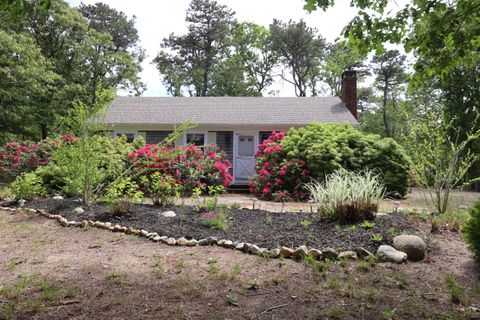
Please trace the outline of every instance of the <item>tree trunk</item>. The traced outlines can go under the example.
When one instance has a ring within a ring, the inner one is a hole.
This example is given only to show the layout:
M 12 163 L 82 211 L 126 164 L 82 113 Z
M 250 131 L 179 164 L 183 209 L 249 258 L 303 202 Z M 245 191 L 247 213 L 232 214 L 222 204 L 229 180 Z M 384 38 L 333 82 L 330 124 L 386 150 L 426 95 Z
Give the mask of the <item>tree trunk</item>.
M 385 133 L 387 137 L 391 137 L 391 134 L 388 121 L 387 114 L 387 110 L 388 90 L 388 85 L 389 87 L 388 79 L 385 79 L 385 83 L 383 95 L 383 101 L 382 105 L 383 119 L 385 131 Z
M 41 136 L 42 140 L 45 140 L 47 138 L 48 130 L 47 126 L 48 125 L 44 124 L 39 125 L 41 126 Z

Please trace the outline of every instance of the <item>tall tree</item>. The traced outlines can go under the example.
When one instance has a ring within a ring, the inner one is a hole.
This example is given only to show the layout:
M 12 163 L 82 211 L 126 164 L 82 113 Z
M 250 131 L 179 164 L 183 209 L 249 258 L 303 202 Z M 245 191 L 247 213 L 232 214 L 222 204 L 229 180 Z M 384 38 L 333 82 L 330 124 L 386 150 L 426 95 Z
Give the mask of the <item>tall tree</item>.
M 316 95 L 316 83 L 320 78 L 320 64 L 324 54 L 326 44 L 324 39 L 318 35 L 318 31 L 314 28 L 308 27 L 304 21 L 295 22 L 291 20 L 287 23 L 278 20 L 274 20 L 273 24 L 269 25 L 272 38 L 272 48 L 280 57 L 281 62 L 290 70 L 291 78 L 282 73 L 281 75 L 282 79 L 294 85 L 296 95 L 302 97 L 306 97 L 309 87 L 312 94 Z
M 49 10 L 45 10 L 36 4 L 43 0 L 32 0 L 28 13 L 15 21 L 6 21 L 0 22 L 1 28 L 17 33 L 30 35 L 41 52 L 42 56 L 48 63 L 48 71 L 56 74 L 55 80 L 43 94 L 36 97 L 35 103 L 39 110 L 45 110 L 45 115 L 37 120 L 41 128 L 42 138 L 46 137 L 49 130 L 56 130 L 57 125 L 73 106 L 76 99 L 88 105 L 96 105 L 96 93 L 99 89 L 120 88 L 131 85 L 137 88 L 141 87 L 138 80 L 139 65 L 142 52 L 136 45 L 139 41 L 133 26 L 134 20 L 127 20 L 123 14 L 104 6 L 98 6 L 88 7 L 88 13 L 92 24 L 76 9 L 69 6 L 66 2 L 59 0 L 52 1 Z M 130 42 L 124 41 L 133 37 Z
M 234 35 L 234 39 L 235 49 L 237 53 L 241 58 L 244 65 L 247 76 L 251 81 L 254 81 L 257 92 L 261 95 L 268 86 L 272 84 L 273 80 L 273 70 L 278 64 L 279 56 L 272 48 L 272 38 L 269 29 L 254 23 L 246 22 L 236 24 Z
M 363 57 L 346 43 L 344 42 L 336 42 L 338 43 L 329 44 L 327 49 L 325 62 L 322 68 L 322 79 L 328 86 L 330 90 L 330 94 L 333 96 L 340 96 L 341 92 L 342 75 L 345 70 L 351 70 L 355 69 L 357 72 L 357 78 L 362 77 L 368 73 L 363 63 Z
M 390 50 L 381 55 L 375 55 L 372 59 L 371 63 L 373 72 L 376 76 L 375 82 L 377 89 L 382 92 L 381 105 L 385 135 L 388 137 L 392 137 L 394 133 L 390 125 L 387 112 L 387 106 L 390 99 L 391 105 L 395 105 L 399 91 L 401 85 L 407 82 L 407 75 L 405 71 L 405 63 L 406 57 L 397 50 Z
M 216 0 L 193 0 L 187 10 L 186 19 L 188 26 L 187 34 L 179 36 L 172 34 L 164 40 L 161 46 L 166 50 L 160 52 L 154 60 L 168 90 L 170 94 L 181 95 L 185 89 L 190 95 L 199 96 L 207 96 L 212 86 L 212 75 L 220 60 L 227 55 L 230 44 L 230 35 L 234 21 L 234 12 L 225 5 L 220 5 Z
M 35 133 L 38 123 L 46 121 L 45 117 L 52 117 L 51 110 L 45 105 L 39 104 L 39 100 L 50 90 L 56 79 L 56 75 L 49 70 L 48 62 L 42 55 L 34 40 L 28 35 L 0 29 L 0 143 L 15 135 L 19 135 L 24 139 L 33 139 L 38 138 Z
M 135 16 L 129 19 L 123 12 L 114 9 L 103 3 L 97 3 L 94 5 L 87 5 L 81 4 L 79 10 L 89 23 L 89 27 L 101 33 L 110 35 L 111 40 L 94 43 L 94 52 L 99 53 L 91 62 L 91 89 L 94 93 L 100 83 L 106 88 L 119 87 L 140 96 L 146 86 L 140 81 L 138 74 L 142 69 L 140 65 L 144 58 L 144 49 L 140 48 L 138 32 L 135 26 Z M 91 96 L 95 99 L 95 94 Z

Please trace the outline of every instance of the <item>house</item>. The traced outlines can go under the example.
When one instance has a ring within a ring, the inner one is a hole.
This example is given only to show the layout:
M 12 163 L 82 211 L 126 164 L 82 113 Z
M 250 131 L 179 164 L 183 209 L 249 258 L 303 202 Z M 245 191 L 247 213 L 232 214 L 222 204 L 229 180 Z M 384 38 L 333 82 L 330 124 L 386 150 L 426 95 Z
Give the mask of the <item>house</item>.
M 174 127 L 189 121 L 198 126 L 190 130 L 175 142 L 176 145 L 194 144 L 203 145 L 214 143 L 224 150 L 233 165 L 234 184 L 244 184 L 255 172 L 255 153 L 259 144 L 270 135 L 271 131 L 285 131 L 293 127 L 302 127 L 312 122 L 357 124 L 356 75 L 354 71 L 345 71 L 342 78 L 342 97 L 223 97 L 118 97 L 107 111 L 104 122 L 111 127 L 114 136 L 125 135 L 129 141 L 140 135 L 144 137 L 147 144 L 155 144 L 160 142 L 171 133 Z

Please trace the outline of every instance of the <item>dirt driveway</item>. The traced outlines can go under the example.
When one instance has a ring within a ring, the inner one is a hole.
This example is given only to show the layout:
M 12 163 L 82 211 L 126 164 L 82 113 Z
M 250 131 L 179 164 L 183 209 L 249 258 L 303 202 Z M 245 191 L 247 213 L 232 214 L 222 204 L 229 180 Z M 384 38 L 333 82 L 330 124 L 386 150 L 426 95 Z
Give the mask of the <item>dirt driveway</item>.
M 317 264 L 313 267 L 288 260 L 271 260 L 217 247 L 171 247 L 132 236 L 95 229 L 62 228 L 55 221 L 34 215 L 0 211 L 0 318 L 25 319 L 309 319 L 451 319 L 476 318 L 477 313 L 465 313 L 462 304 L 479 307 L 478 288 L 473 261 L 458 234 L 447 232 L 431 237 L 433 251 L 425 262 L 404 265 L 378 264 L 372 266 L 365 262 L 342 262 Z M 461 304 L 453 303 L 452 282 L 458 286 L 457 294 Z M 445 277 L 452 279 L 447 288 Z

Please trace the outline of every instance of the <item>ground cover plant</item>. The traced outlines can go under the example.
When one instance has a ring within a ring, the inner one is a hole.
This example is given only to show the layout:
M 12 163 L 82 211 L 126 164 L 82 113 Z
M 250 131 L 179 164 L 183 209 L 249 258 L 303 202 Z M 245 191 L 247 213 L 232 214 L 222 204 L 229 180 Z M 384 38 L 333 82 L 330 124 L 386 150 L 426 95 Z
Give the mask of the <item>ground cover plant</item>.
M 316 123 L 297 129 L 290 129 L 287 134 L 281 133 L 274 133 L 260 145 L 256 156 L 257 160 L 256 173 L 250 184 L 251 192 L 265 199 L 274 200 L 306 199 L 310 196 L 302 189 L 302 184 L 310 182 L 312 178 L 320 182 L 324 180 L 325 176 L 341 169 L 352 171 L 367 170 L 377 170 L 386 189 L 388 195 L 405 195 L 409 187 L 409 179 L 408 158 L 401 146 L 393 140 L 375 135 L 363 133 L 348 125 L 331 125 Z

